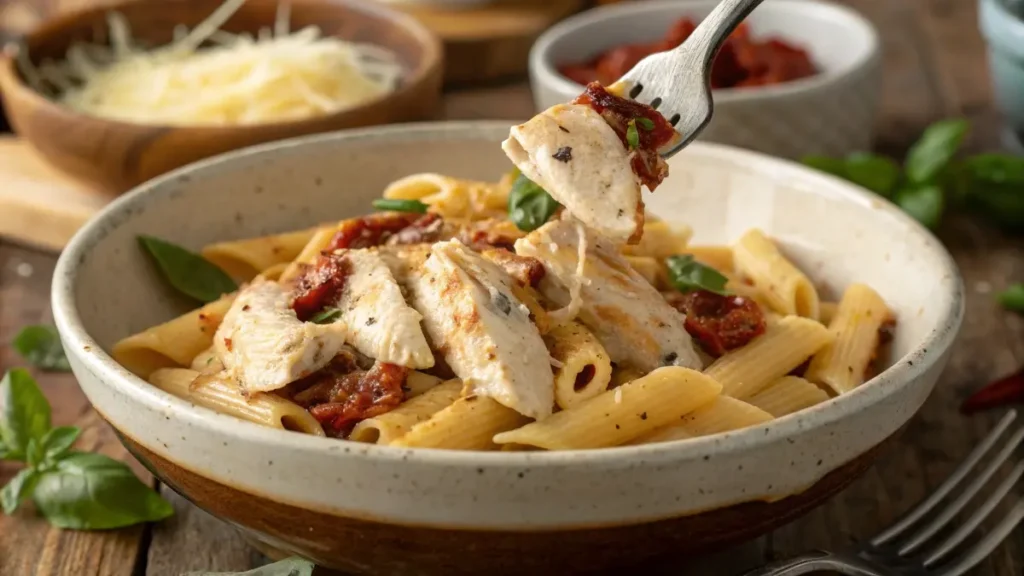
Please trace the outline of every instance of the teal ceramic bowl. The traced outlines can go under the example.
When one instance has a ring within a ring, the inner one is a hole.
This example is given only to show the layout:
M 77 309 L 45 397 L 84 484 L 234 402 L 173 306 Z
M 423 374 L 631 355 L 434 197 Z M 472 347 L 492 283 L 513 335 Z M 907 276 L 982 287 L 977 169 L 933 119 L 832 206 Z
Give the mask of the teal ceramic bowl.
M 988 44 L 989 64 L 997 102 L 1002 111 L 1009 126 L 1018 141 L 1024 139 L 1024 0 L 980 0 L 979 17 L 981 30 Z

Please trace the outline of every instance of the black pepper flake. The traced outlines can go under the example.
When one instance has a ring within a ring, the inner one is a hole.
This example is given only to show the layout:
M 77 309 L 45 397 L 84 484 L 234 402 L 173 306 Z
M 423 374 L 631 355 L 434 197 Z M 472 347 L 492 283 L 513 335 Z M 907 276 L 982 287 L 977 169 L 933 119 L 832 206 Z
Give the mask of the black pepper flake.
M 558 127 L 562 132 L 566 133 L 570 133 L 570 131 L 563 126 L 559 125 Z
M 512 306 L 510 300 L 504 293 L 498 292 L 493 296 L 493 301 L 498 310 L 507 316 L 510 314 Z
M 624 216 L 624 211 L 623 209 L 619 209 L 617 212 L 617 216 L 620 217 Z
M 615 425 L 616 430 L 619 430 L 620 429 L 620 425 L 618 424 Z
M 366 326 L 370 326 L 374 325 L 377 321 L 375 317 L 369 317 L 366 322 Z
M 251 305 L 245 304 L 247 305 L 243 305 L 242 310 L 245 311 L 249 311 L 251 307 L 249 306 Z
M 552 155 L 553 158 L 560 161 L 564 163 L 568 163 L 572 158 L 571 151 L 572 153 L 572 148 L 567 146 L 558 149 L 555 154 Z
M 647 418 L 647 414 L 648 413 L 644 412 L 640 414 L 641 421 L 642 420 L 646 420 Z
M 670 352 L 664 356 L 663 361 L 665 365 L 670 365 L 678 359 L 678 354 L 674 352 Z

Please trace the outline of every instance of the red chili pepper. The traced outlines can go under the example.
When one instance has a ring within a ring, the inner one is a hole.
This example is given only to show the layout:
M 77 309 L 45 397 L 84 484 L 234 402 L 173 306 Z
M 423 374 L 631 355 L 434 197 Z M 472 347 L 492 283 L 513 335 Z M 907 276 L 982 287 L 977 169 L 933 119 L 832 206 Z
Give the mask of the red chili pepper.
M 968 398 L 961 406 L 961 413 L 971 413 L 1012 403 L 1024 403 L 1024 367 L 1017 372 L 987 385 Z

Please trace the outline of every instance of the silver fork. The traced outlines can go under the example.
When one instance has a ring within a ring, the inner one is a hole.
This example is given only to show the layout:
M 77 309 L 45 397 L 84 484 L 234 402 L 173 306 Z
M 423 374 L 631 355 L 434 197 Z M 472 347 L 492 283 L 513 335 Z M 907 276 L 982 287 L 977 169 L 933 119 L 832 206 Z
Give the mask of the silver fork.
M 711 64 L 722 44 L 739 23 L 764 0 L 723 0 L 700 24 L 688 38 L 677 48 L 645 57 L 620 79 L 628 97 L 656 108 L 683 137 L 659 152 L 664 157 L 670 157 L 694 140 L 710 121 L 713 111 L 710 83 Z
M 1024 498 L 1020 499 L 997 525 L 968 546 L 956 558 L 948 558 L 998 505 L 1024 475 L 1024 461 L 1018 462 L 1007 477 L 999 483 L 990 495 L 976 506 L 975 510 L 965 522 L 943 538 L 934 538 L 940 531 L 954 527 L 952 520 L 988 482 L 1024 439 L 1024 427 L 1019 427 L 1005 440 L 992 458 L 979 470 L 979 463 L 997 444 L 1016 418 L 1016 411 L 1010 411 L 990 433 L 934 492 L 896 523 L 856 549 L 845 553 L 817 551 L 749 572 L 744 576 L 791 576 L 826 570 L 857 576 L 957 576 L 965 573 L 989 555 L 1013 530 L 1024 518 Z M 967 477 L 973 477 L 957 496 L 943 506 L 939 506 Z M 939 540 L 931 547 L 924 546 L 934 540 Z

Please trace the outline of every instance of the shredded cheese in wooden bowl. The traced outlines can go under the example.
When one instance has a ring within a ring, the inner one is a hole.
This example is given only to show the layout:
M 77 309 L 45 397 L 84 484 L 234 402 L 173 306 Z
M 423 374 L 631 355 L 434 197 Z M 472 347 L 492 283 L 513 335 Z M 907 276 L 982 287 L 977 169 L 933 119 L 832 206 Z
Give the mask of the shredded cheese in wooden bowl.
M 64 62 L 42 61 L 38 67 L 32 64 L 25 50 L 20 52 L 19 66 L 26 81 L 35 89 L 80 112 L 112 119 L 148 124 L 188 126 L 205 125 L 247 125 L 300 119 L 323 115 L 350 108 L 394 90 L 403 71 L 394 54 L 376 45 L 350 43 L 335 37 L 325 37 L 315 25 L 291 33 L 289 4 L 279 4 L 273 28 L 265 27 L 254 36 L 248 33 L 232 34 L 219 29 L 247 0 L 228 0 L 190 31 L 178 25 L 172 43 L 152 49 L 143 49 L 132 39 L 128 23 L 120 13 L 109 12 L 110 45 L 74 43 L 68 50 Z

